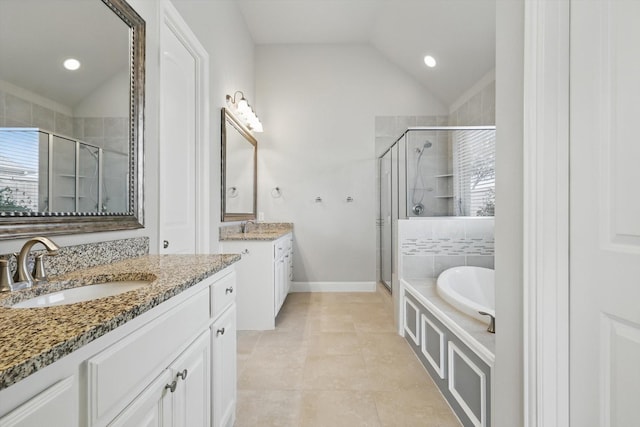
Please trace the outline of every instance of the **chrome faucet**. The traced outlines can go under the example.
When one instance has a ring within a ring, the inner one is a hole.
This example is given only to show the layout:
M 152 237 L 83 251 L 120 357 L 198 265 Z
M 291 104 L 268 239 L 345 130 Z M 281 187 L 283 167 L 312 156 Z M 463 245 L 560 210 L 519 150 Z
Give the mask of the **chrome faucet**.
M 24 284 L 22 287 L 27 288 L 32 286 L 34 282 L 34 278 L 28 270 L 28 260 L 31 249 L 35 244 L 40 243 L 48 250 L 46 255 L 50 256 L 57 255 L 59 248 L 53 241 L 45 237 L 35 237 L 26 241 L 18 255 L 17 262 L 17 267 L 15 279 L 15 285 Z M 36 259 L 35 271 L 37 280 L 45 280 L 46 278 L 43 269 L 42 256 L 38 256 Z
M 250 224 L 254 224 L 255 226 L 255 222 L 252 220 L 248 220 L 246 221 L 241 223 L 241 231 L 244 235 L 248 230 L 248 225 Z

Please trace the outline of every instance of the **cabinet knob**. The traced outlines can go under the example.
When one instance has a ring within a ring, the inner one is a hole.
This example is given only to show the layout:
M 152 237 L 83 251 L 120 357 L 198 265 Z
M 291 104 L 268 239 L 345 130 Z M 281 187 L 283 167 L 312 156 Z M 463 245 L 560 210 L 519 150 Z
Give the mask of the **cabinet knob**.
M 223 328 L 217 330 L 216 335 L 216 336 L 220 335 L 224 335 L 225 331 L 225 330 L 224 326 Z
M 249 254 L 249 250 L 248 249 L 244 249 L 241 253 L 242 254 Z
M 181 379 L 184 380 L 187 378 L 188 371 L 189 370 L 185 369 L 182 372 L 178 372 L 176 376 Z
M 171 382 L 173 383 L 167 384 L 165 385 L 165 389 L 169 389 L 171 393 L 175 392 L 177 385 L 177 381 L 175 380 Z
M 233 287 L 230 287 L 226 288 L 225 292 L 226 294 L 233 293 Z
M 163 240 L 163 248 L 165 249 L 169 247 L 169 241 L 167 240 Z

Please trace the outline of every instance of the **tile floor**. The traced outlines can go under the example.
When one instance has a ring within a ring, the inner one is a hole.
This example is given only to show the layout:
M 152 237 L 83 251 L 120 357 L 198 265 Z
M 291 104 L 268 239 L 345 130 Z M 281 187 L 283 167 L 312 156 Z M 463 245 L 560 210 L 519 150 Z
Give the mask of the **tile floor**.
M 236 427 L 349 427 L 368 426 L 447 427 L 460 425 L 429 376 L 404 340 L 394 332 L 391 299 L 386 290 L 380 287 L 376 293 L 294 293 L 289 295 L 277 319 L 276 329 L 272 331 L 239 331 L 238 336 L 238 398 Z

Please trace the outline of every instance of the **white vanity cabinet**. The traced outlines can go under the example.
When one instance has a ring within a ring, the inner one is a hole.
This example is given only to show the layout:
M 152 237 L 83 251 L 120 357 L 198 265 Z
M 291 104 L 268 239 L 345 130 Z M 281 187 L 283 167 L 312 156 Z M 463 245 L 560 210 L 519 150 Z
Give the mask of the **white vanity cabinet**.
M 0 419 L 0 427 L 32 427 L 41 425 L 42 420 L 56 420 L 54 424 L 46 424 L 48 425 L 71 426 L 78 425 L 78 397 L 77 376 L 70 376 L 52 385 L 24 403 L 7 415 Z
M 189 427 L 210 426 L 210 413 L 208 404 L 210 392 L 210 382 L 211 378 L 209 370 L 210 358 L 210 348 L 209 333 L 204 333 L 193 343 L 161 374 L 112 421 L 107 425 L 117 427 L 132 427 L 175 426 Z
M 232 426 L 235 419 L 236 393 L 236 341 L 235 314 L 236 278 L 233 268 L 226 268 L 155 307 L 8 388 L 0 391 L 0 399 L 8 396 L 13 403 L 5 402 L 10 411 L 0 412 L 0 427 L 69 427 L 82 426 L 93 427 L 112 426 L 215 427 Z
M 226 240 L 221 242 L 223 252 L 242 254 L 242 260 L 236 264 L 238 293 L 237 298 L 237 330 L 270 330 L 275 328 L 275 319 L 290 290 L 292 281 L 293 255 L 293 237 L 291 232 L 275 240 Z

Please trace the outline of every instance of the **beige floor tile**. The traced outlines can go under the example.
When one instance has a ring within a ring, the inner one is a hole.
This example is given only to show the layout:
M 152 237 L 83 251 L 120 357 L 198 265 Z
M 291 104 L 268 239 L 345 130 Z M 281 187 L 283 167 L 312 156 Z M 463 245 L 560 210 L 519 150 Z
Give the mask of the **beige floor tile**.
M 306 331 L 309 333 L 346 332 L 355 332 L 355 326 L 352 317 L 348 314 L 344 314 L 342 315 L 321 315 L 312 319 L 306 326 Z
M 246 362 L 242 371 L 238 378 L 238 390 L 263 390 L 268 393 L 271 390 L 299 390 L 302 388 L 303 370 L 304 364 L 300 363 L 296 363 L 286 359 L 273 359 L 269 360 L 265 356 L 265 360 L 259 362 L 252 360 Z
M 261 331 L 238 331 L 237 336 L 237 351 L 239 355 L 248 355 L 252 353 L 262 333 Z
M 238 413 L 236 427 L 300 426 L 345 427 L 366 426 L 459 427 L 458 422 L 433 382 L 407 344 L 397 333 L 393 323 L 392 299 L 387 290 L 379 286 L 375 293 L 295 293 L 288 296 L 277 319 L 275 330 L 258 332 L 242 331 L 238 333 Z
M 236 422 L 233 427 L 295 427 L 299 426 L 300 411 L 302 400 L 302 395 L 300 391 L 264 391 L 238 390 L 238 404 L 236 412 Z
M 300 427 L 376 427 L 380 425 L 373 395 L 369 392 L 349 391 L 306 391 L 303 395 L 300 423 Z
M 392 333 L 397 332 L 393 322 L 392 318 L 371 317 L 367 319 L 360 319 L 354 320 L 354 327 L 357 332 L 366 333 Z
M 365 364 L 361 354 L 355 355 L 309 355 L 304 366 L 303 383 L 302 385 L 305 390 L 365 390 L 369 388 L 370 382 Z
M 363 356 L 364 355 L 376 356 L 375 355 L 383 356 L 412 357 L 413 355 L 412 351 L 405 339 L 394 332 L 388 333 L 359 333 L 358 335 Z
M 361 355 L 361 344 L 358 334 L 351 332 L 331 332 L 329 333 L 320 333 L 312 335 L 309 338 L 308 354 L 316 356 L 325 355 Z
M 424 368 L 415 356 L 411 355 L 404 357 L 396 355 L 381 355 L 363 354 L 367 370 L 371 383 L 371 390 L 382 391 L 395 391 L 408 388 L 420 387 L 433 382 Z
M 378 392 L 374 393 L 377 409 L 382 425 L 386 427 L 406 427 L 429 426 L 438 427 L 443 425 L 460 426 L 458 421 L 449 408 L 446 402 L 434 385 L 431 387 L 419 387 L 388 392 Z

